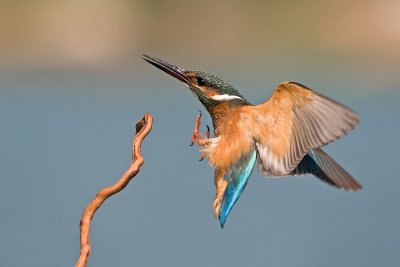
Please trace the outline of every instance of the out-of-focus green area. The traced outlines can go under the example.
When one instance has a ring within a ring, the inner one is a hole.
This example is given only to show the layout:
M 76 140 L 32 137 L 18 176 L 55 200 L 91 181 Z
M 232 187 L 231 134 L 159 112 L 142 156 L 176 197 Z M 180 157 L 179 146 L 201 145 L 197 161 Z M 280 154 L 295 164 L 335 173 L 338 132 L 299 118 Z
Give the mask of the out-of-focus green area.
M 302 68 L 323 64 L 331 69 L 346 66 L 360 76 L 374 76 L 381 81 L 395 81 L 400 70 L 400 2 L 395 0 L 344 1 L 243 1 L 204 1 L 116 0 L 112 1 L 98 0 L 75 0 L 65 1 L 43 0 L 24 1 L 0 1 L 0 66 L 4 70 L 39 69 L 47 68 L 100 69 L 117 70 L 142 63 L 139 58 L 142 53 L 147 53 L 177 62 L 203 67 L 214 64 L 222 68 L 242 64 L 246 69 L 250 66 L 264 68 L 260 73 L 268 72 L 266 65 L 286 70 Z

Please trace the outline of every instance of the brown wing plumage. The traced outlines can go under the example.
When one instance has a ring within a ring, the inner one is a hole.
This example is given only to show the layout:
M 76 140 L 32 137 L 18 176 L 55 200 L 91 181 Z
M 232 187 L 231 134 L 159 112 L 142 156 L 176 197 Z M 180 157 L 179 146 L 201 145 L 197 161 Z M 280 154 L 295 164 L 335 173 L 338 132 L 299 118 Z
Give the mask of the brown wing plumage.
M 260 167 L 267 176 L 281 176 L 290 175 L 302 159 L 311 149 L 320 147 L 340 138 L 344 136 L 355 127 L 359 120 L 357 114 L 348 108 L 329 98 L 317 93 L 299 83 L 287 82 L 277 86 L 273 94 L 269 100 L 259 105 L 254 106 L 256 123 L 257 127 L 253 131 L 254 137 L 258 151 Z
M 338 188 L 341 188 L 345 190 L 353 190 L 355 191 L 361 189 L 361 185 L 345 170 L 332 158 L 325 152 L 320 148 L 311 149 L 307 154 L 300 162 L 293 171 L 292 174 L 302 175 L 303 174 L 312 174 L 323 181 Z

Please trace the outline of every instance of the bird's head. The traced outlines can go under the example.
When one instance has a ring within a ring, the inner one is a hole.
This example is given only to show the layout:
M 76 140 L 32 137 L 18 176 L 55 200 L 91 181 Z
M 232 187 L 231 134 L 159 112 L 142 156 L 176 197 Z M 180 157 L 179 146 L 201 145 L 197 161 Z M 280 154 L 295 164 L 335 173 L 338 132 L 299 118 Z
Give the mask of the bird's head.
M 247 100 L 244 99 L 237 90 L 232 87 L 231 85 L 214 75 L 199 71 L 194 71 L 186 70 L 170 63 L 147 55 L 143 55 L 144 60 L 186 84 L 188 87 L 194 94 L 209 112 L 217 105 L 227 101 L 235 105 L 239 105 L 248 104 Z

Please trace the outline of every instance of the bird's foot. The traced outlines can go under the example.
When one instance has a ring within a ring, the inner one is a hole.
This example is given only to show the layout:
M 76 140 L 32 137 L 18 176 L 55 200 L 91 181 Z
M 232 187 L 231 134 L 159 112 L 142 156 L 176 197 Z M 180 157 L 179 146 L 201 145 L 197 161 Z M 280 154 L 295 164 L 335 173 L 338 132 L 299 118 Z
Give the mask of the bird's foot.
M 214 215 L 217 219 L 219 216 L 223 198 L 225 193 L 226 188 L 228 184 L 228 183 L 223 176 L 222 177 L 218 177 L 215 181 L 216 191 L 215 199 L 213 203 L 214 213 Z
M 220 217 L 219 216 L 221 205 L 221 199 L 215 199 L 213 203 L 214 213 L 214 217 L 216 218 Z
M 202 114 L 200 110 L 198 114 L 199 115 L 197 115 L 194 128 L 194 132 L 191 141 L 190 146 L 192 146 L 197 140 L 198 145 L 203 146 L 208 145 L 209 143 L 210 129 L 208 125 L 206 125 L 207 129 L 205 135 L 206 136 L 205 138 L 200 134 L 199 129 L 200 127 Z M 206 154 L 203 152 L 201 155 L 200 161 L 201 161 L 205 158 Z

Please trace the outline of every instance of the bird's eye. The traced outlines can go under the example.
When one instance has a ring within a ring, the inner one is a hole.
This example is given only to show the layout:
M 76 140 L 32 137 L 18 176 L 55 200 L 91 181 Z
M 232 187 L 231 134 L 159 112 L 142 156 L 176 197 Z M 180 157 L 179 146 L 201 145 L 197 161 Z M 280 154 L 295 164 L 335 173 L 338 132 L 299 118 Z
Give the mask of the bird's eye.
M 197 77 L 197 84 L 200 86 L 204 86 L 206 84 L 205 80 L 199 77 Z

